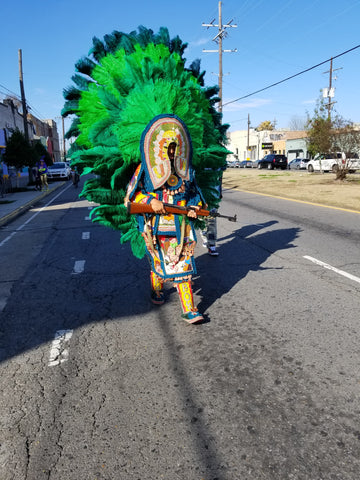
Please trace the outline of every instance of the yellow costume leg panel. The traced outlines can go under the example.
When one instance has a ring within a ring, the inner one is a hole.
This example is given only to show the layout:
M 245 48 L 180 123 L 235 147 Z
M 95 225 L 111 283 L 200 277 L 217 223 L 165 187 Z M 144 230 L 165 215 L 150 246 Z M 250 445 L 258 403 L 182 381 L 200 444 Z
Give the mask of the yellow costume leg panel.
M 193 294 L 190 280 L 185 282 L 177 283 L 176 286 L 178 292 L 181 305 L 183 313 L 185 314 L 193 310 L 194 308 L 193 298 Z
M 163 290 L 162 292 L 163 286 L 163 280 L 157 275 L 152 271 L 150 272 L 151 292 L 151 300 L 153 304 L 157 305 L 161 305 L 165 302 L 165 298 Z
M 163 288 L 163 280 L 157 275 L 152 271 L 150 273 L 151 289 L 154 291 L 161 291 Z
M 182 310 L 183 312 L 182 317 L 187 323 L 194 324 L 203 322 L 204 320 L 203 316 L 198 312 L 196 307 L 194 307 L 193 294 L 191 283 L 191 281 L 184 281 L 186 282 L 176 283 L 176 288 L 179 294 L 179 298 L 181 303 Z

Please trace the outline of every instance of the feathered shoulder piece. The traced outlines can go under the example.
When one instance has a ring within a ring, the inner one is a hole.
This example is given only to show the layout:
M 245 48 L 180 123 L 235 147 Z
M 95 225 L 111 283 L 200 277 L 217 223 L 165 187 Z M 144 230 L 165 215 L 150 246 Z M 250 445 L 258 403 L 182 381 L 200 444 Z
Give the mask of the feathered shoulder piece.
M 128 215 L 123 204 L 127 184 L 144 157 L 144 141 L 151 142 L 159 133 L 158 123 L 154 119 L 159 118 L 162 125 L 168 116 L 173 124 L 178 122 L 178 128 L 169 134 L 178 136 L 178 141 L 187 137 L 191 138 L 192 167 L 196 173 L 196 180 L 210 208 L 217 207 L 217 200 L 212 191 L 219 179 L 218 170 L 225 166 L 227 152 L 225 146 L 227 125 L 221 125 L 221 116 L 216 110 L 218 87 L 206 88 L 203 81 L 204 72 L 200 72 L 200 61 L 195 61 L 186 69 L 183 55 L 186 45 L 177 37 L 171 41 L 167 28 L 162 28 L 157 35 L 151 30 L 139 26 L 139 31 L 128 34 L 116 31 L 104 37 L 104 42 L 94 37 L 93 46 L 88 55 L 76 63 L 76 73 L 72 78 L 75 85 L 64 90 L 65 103 L 62 116 L 74 115 L 74 120 L 66 136 L 70 138 L 76 137 L 70 152 L 72 161 L 84 174 L 93 173 L 93 177 L 86 182 L 81 195 L 100 205 L 93 210 L 92 220 L 122 231 L 121 241 L 130 240 L 133 252 L 137 257 L 142 257 L 145 251 L 142 238 L 137 230 L 135 219 Z M 179 174 L 186 179 L 189 172 L 186 160 L 190 154 L 184 142 L 183 158 L 179 158 Z M 148 157 L 145 161 L 144 169 L 150 179 L 154 172 L 151 166 L 152 159 Z

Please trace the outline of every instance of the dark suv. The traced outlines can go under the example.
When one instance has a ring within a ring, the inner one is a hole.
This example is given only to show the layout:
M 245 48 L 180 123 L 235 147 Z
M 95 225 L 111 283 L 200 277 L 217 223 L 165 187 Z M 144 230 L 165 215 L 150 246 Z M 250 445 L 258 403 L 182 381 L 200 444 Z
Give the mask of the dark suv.
M 258 161 L 258 168 L 260 169 L 265 168 L 272 169 L 276 168 L 280 168 L 284 170 L 287 169 L 287 158 L 285 155 L 275 154 L 268 154 L 262 159 Z

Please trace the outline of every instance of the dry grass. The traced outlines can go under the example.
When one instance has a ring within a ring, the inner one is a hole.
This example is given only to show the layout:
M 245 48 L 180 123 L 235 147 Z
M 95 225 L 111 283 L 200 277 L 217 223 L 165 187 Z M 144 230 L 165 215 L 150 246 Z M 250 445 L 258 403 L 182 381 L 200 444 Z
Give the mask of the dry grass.
M 341 208 L 352 210 L 360 212 L 360 173 L 352 174 L 348 174 L 346 181 L 335 181 L 335 174 L 329 173 L 322 174 L 318 173 L 309 174 L 305 171 L 273 170 L 273 171 L 253 169 L 228 168 L 224 173 L 223 184 L 223 188 L 233 188 L 250 192 L 267 194 L 297 200 Z

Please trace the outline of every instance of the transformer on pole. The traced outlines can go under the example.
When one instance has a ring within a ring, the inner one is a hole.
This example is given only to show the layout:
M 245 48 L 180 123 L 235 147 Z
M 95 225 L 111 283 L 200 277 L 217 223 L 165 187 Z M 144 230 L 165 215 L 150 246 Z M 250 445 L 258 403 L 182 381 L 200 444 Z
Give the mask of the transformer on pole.
M 218 112 L 222 113 L 223 94 L 222 89 L 223 68 L 222 67 L 222 54 L 226 52 L 237 52 L 237 49 L 231 50 L 223 50 L 222 45 L 222 41 L 227 35 L 226 28 L 237 28 L 238 25 L 232 24 L 233 20 L 224 25 L 222 23 L 222 3 L 220 0 L 218 5 L 219 9 L 219 19 L 218 24 L 214 24 L 215 18 L 208 24 L 204 23 L 201 25 L 208 28 L 213 27 L 218 27 L 218 33 L 212 40 L 218 43 L 218 50 L 203 50 L 203 52 L 212 53 L 219 53 L 219 73 L 218 75 L 219 79 L 218 83 L 219 85 L 219 97 L 220 99 L 218 107 Z

